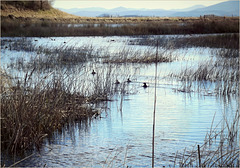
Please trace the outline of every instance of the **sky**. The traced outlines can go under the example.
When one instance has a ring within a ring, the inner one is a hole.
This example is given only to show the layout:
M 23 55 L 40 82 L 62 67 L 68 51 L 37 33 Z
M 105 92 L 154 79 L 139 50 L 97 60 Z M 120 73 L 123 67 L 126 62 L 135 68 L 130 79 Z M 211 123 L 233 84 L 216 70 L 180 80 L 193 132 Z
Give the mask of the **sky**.
M 116 8 L 116 7 L 137 8 L 158 9 L 167 9 L 165 10 L 174 9 L 181 9 L 190 7 L 196 5 L 201 5 L 208 6 L 223 2 L 228 0 L 54 0 L 54 4 L 53 7 L 58 8 L 63 8 L 67 9 L 74 8 L 83 8 L 96 7 L 100 7 L 108 9 Z

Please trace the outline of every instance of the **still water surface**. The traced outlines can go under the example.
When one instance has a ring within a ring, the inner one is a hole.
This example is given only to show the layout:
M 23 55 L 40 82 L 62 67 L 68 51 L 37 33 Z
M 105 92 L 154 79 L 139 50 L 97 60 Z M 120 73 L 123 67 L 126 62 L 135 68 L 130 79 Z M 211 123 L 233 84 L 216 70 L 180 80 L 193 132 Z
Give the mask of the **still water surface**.
M 151 166 L 152 138 L 152 123 L 154 103 L 154 72 L 155 64 L 151 65 L 138 67 L 138 71 L 128 71 L 129 75 L 133 77 L 132 82 L 127 85 L 132 91 L 122 97 L 116 94 L 111 101 L 98 105 L 102 112 L 101 116 L 83 123 L 77 122 L 66 125 L 61 132 L 55 132 L 50 139 L 45 139 L 43 147 L 40 152 L 26 160 L 18 164 L 18 166 L 80 167 L 95 167 L 120 166 L 147 167 Z M 177 81 L 171 81 L 164 78 L 169 72 L 177 72 L 187 66 L 193 67 L 203 61 L 213 59 L 208 48 L 201 48 L 199 51 L 194 48 L 175 50 L 181 59 L 172 63 L 166 63 L 158 64 L 157 98 L 156 119 L 155 148 L 155 166 L 164 166 L 173 165 L 177 151 L 183 154 L 184 148 L 190 149 L 196 149 L 198 144 L 203 144 L 206 133 L 210 128 L 214 117 L 214 125 L 217 125 L 222 119 L 224 115 L 231 119 L 238 108 L 237 98 L 224 99 L 211 94 L 199 93 L 199 91 L 190 93 L 179 92 L 177 89 L 181 84 Z M 62 46 L 64 41 L 68 41 L 68 45 L 81 46 L 88 42 L 94 46 L 98 46 L 108 47 L 109 51 L 116 52 L 118 48 L 122 48 L 122 45 L 133 48 L 137 50 L 146 48 L 146 46 L 135 46 L 125 45 L 128 41 L 134 39 L 127 37 L 70 37 L 68 38 L 55 38 L 55 42 L 47 38 L 38 38 L 38 41 L 33 42 L 40 46 Z M 5 56 L 1 58 L 2 66 L 7 66 L 11 61 L 9 57 L 13 53 L 21 56 L 22 52 L 11 51 L 7 49 L 0 53 Z M 149 87 L 145 89 L 142 86 L 142 82 L 147 82 Z M 102 65 L 95 64 L 95 69 L 100 69 Z M 88 77 L 89 81 L 94 80 L 93 77 Z M 23 53 L 30 56 L 33 53 Z M 119 68 L 124 70 L 124 66 Z M 114 42 L 110 40 L 115 38 Z
M 46 140 L 46 145 L 42 150 L 39 157 L 33 157 L 19 165 L 26 166 L 44 166 L 45 163 L 48 166 L 61 166 L 65 167 L 80 166 L 94 167 L 97 166 L 108 166 L 113 164 L 113 167 L 126 165 L 131 166 L 149 167 L 151 163 L 152 122 L 153 105 L 154 99 L 153 97 L 154 89 L 150 87 L 145 89 L 139 87 L 139 93 L 135 95 L 124 96 L 122 113 L 120 110 L 120 101 L 116 100 L 108 103 L 109 109 L 102 113 L 100 118 L 94 119 L 89 123 L 76 123 L 66 126 L 61 133 L 56 132 L 50 141 Z M 217 124 L 222 118 L 223 112 L 225 109 L 230 116 L 236 104 L 231 103 L 227 106 L 220 100 L 214 96 L 187 95 L 184 93 L 176 93 L 169 89 L 157 88 L 157 95 L 156 125 L 155 148 L 156 166 L 173 165 L 177 151 L 183 152 L 184 148 L 192 149 L 196 148 L 195 144 L 202 144 L 207 131 L 209 131 L 214 114 L 217 113 L 214 120 Z

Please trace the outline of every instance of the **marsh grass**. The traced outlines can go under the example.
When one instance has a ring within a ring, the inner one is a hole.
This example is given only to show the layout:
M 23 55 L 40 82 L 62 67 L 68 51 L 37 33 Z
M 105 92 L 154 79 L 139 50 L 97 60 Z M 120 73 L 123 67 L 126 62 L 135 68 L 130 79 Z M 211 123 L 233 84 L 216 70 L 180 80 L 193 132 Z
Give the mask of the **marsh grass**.
M 75 65 L 80 64 L 86 62 L 92 58 L 93 56 L 92 51 L 93 53 L 93 50 L 91 46 L 84 46 L 76 48 L 71 46 L 59 46 L 61 47 L 47 48 L 40 47 L 37 49 L 37 53 L 42 55 L 36 58 L 38 59 L 34 59 L 30 61 L 32 65 L 36 62 L 37 62 L 42 66 L 40 67 L 45 67 L 46 69 L 49 67 L 63 66 L 68 65 Z
M 83 121 L 100 114 L 90 107 L 91 105 L 99 102 L 112 100 L 113 95 L 120 94 L 122 103 L 124 95 L 129 93 L 127 81 L 131 68 L 128 63 L 156 63 L 155 50 L 150 49 L 142 52 L 124 48 L 113 54 L 105 50 L 101 50 L 105 54 L 98 53 L 99 49 L 95 48 L 91 45 L 78 48 L 73 47 L 63 46 L 56 48 L 45 48 L 43 45 L 37 48 L 27 41 L 20 41 L 13 44 L 11 48 L 17 50 L 20 48 L 19 44 L 24 43 L 28 45 L 24 50 L 29 51 L 36 51 L 38 54 L 26 65 L 20 58 L 17 63 L 22 66 L 26 73 L 22 80 L 15 80 L 2 70 L 1 77 L 1 98 L 1 131 L 2 147 L 12 153 L 16 155 L 17 151 L 21 151 L 34 148 L 40 149 L 43 139 L 51 135 L 54 131 L 62 128 L 65 123 L 77 120 Z M 198 89 L 206 80 L 215 85 L 214 92 L 220 95 L 225 95 L 238 94 L 238 82 L 239 78 L 238 69 L 238 57 L 232 56 L 227 57 L 232 50 L 222 50 L 215 50 L 222 56 L 217 59 L 201 64 L 196 68 L 187 68 L 178 74 L 171 74 L 171 76 L 183 81 L 184 92 L 188 91 L 195 87 L 194 82 L 198 82 Z M 222 131 L 218 132 L 212 126 L 207 138 L 208 144 L 213 142 L 215 138 L 222 140 L 218 148 L 211 148 L 205 144 L 201 146 L 202 166 L 218 166 L 235 165 L 239 150 L 234 147 L 236 136 L 237 125 L 239 120 L 238 110 L 234 122 L 225 121 Z M 186 151 L 181 157 L 177 154 L 176 161 L 181 166 L 192 166 L 197 158 L 196 150 L 192 151 Z M 167 58 L 169 62 L 175 59 L 173 55 L 174 46 L 166 42 L 165 49 L 159 52 L 160 59 L 156 62 L 163 62 Z M 111 160 L 107 163 L 111 165 L 118 155 L 118 152 Z M 232 148 L 226 152 L 226 146 L 232 142 Z M 48 69 L 47 74 L 42 75 L 44 69 Z M 115 82 L 117 78 L 121 83 L 117 85 Z M 96 75 L 91 74 L 93 68 L 96 72 Z M 74 67 L 74 68 L 67 68 L 68 65 Z M 79 70 L 73 69 L 78 66 Z M 123 69 L 119 66 L 125 66 Z M 37 77 L 38 73 L 42 74 Z M 225 134 L 227 130 L 229 134 Z
M 190 21 L 182 21 L 171 19 L 167 21 L 162 20 L 160 21 L 152 21 L 150 22 L 145 19 L 145 22 L 138 22 L 135 24 L 126 24 L 122 26 L 111 27 L 104 23 L 104 22 L 98 26 L 91 26 L 92 22 L 89 26 L 79 27 L 69 26 L 66 24 L 56 23 L 50 20 L 49 21 L 45 20 L 42 22 L 37 22 L 29 24 L 24 24 L 25 21 L 17 20 L 11 20 L 6 18 L 2 18 L 1 22 L 2 36 L 6 37 L 15 36 L 35 37 L 70 36 L 98 36 L 131 35 L 148 35 L 171 34 L 196 34 L 219 33 L 237 33 L 239 30 L 238 19 L 233 19 L 231 18 L 227 19 L 221 18 L 213 20 L 211 19 L 197 19 Z M 90 21 L 95 19 L 89 19 Z
M 106 63 L 111 63 L 120 64 L 129 63 L 148 64 L 154 63 L 159 62 L 157 63 L 170 62 L 176 60 L 176 56 L 173 55 L 173 51 L 171 48 L 163 49 L 160 52 L 159 50 L 159 55 L 156 60 L 156 53 L 154 53 L 154 48 L 151 48 L 151 47 L 141 51 L 139 50 L 136 51 L 136 50 L 129 48 L 131 49 L 125 49 L 121 50 L 114 55 L 114 57 L 110 57 L 104 60 L 103 62 Z
M 229 118 L 226 117 L 227 114 L 225 114 L 222 120 L 214 126 L 214 117 L 211 126 L 208 133 L 206 135 L 204 142 L 200 147 L 200 153 L 201 165 L 199 165 L 199 159 L 198 150 L 196 145 L 193 150 L 186 150 L 183 154 L 177 153 L 176 156 L 176 163 L 179 163 L 179 167 L 191 167 L 195 166 L 200 167 L 239 167 L 239 143 L 238 145 L 239 137 L 238 133 L 239 129 L 238 125 L 239 123 L 239 111 L 237 110 L 234 115 Z M 221 129 L 217 129 L 218 125 L 222 125 Z
M 239 56 L 239 50 L 237 49 L 230 49 L 226 48 L 223 48 L 219 49 L 215 51 L 214 51 L 217 56 L 224 58 L 238 58 Z M 230 61 L 231 63 L 231 60 Z
M 2 46 L 10 46 L 10 50 L 20 51 L 33 52 L 27 61 L 26 60 L 27 57 L 25 55 L 21 57 L 15 58 L 15 62 L 11 60 L 11 62 L 8 66 L 15 69 L 27 71 L 30 69 L 36 68 L 43 71 L 56 69 L 63 68 L 73 68 L 74 66 L 83 65 L 83 63 L 92 62 L 98 62 L 119 64 L 138 63 L 150 64 L 156 62 L 154 50 L 154 47 L 149 47 L 143 50 L 137 50 L 133 48 L 124 46 L 116 49 L 114 51 L 110 51 L 108 47 L 97 47 L 90 44 L 88 45 L 74 46 L 70 46 L 63 44 L 57 47 L 48 47 L 44 45 L 36 46 L 33 42 L 34 39 L 20 38 L 21 39 L 12 40 L 4 39 Z M 174 51 L 171 45 L 168 45 L 167 48 L 161 50 L 157 61 L 158 63 L 165 62 L 171 62 L 177 59 L 176 55 L 173 54 Z
M 18 51 L 22 51 L 31 52 L 36 50 L 36 46 L 31 42 L 33 41 L 27 38 L 21 37 L 22 38 L 17 38 L 13 40 L 9 39 L 1 39 L 1 47 L 5 49 L 13 50 Z
M 233 33 L 234 34 L 229 33 L 231 34 L 224 34 L 200 35 L 202 34 L 194 35 L 190 35 L 188 34 L 184 36 L 166 37 L 149 37 L 147 36 L 144 38 L 133 40 L 128 44 L 135 45 L 155 46 L 156 39 L 157 40 L 158 40 L 160 46 L 165 48 L 169 46 L 171 44 L 172 48 L 178 49 L 179 48 L 201 47 L 216 48 L 222 48 L 222 50 L 232 52 L 236 57 L 236 52 L 238 51 L 239 45 L 239 34 Z M 228 55 L 229 58 L 232 55 Z
M 31 55 L 27 61 L 26 60 L 26 55 L 17 58 L 8 65 L 12 68 L 15 68 L 21 70 L 27 71 L 30 69 L 36 68 L 39 70 L 43 70 L 43 71 L 62 68 L 67 67 L 72 67 L 76 65 L 80 65 L 87 62 L 88 61 L 95 61 L 100 57 L 98 53 L 99 49 L 95 48 L 91 45 L 85 45 L 78 47 L 62 45 L 58 47 L 47 47 L 43 45 L 38 47 L 32 44 L 32 41 L 28 39 L 29 40 L 16 40 L 18 41 L 12 43 L 16 47 L 11 47 L 11 50 L 21 51 L 21 47 L 23 51 L 31 51 L 35 52 L 29 55 Z M 20 42 L 19 41 L 23 43 L 21 44 L 17 44 Z M 12 46 L 12 45 L 11 43 L 10 46 Z
M 61 128 L 65 122 L 85 119 L 95 114 L 91 109 L 81 106 L 86 102 L 86 98 L 75 90 L 70 92 L 66 84 L 64 84 L 61 76 L 54 76 L 51 80 L 47 82 L 43 79 L 36 83 L 32 81 L 32 75 L 35 70 L 29 73 L 26 73 L 24 80 L 20 81 L 19 80 L 6 91 L 1 94 L 1 138 L 2 148 L 7 150 L 8 152 L 16 154 L 17 152 L 32 148 L 34 145 L 37 149 L 41 148 L 42 139 L 52 133 L 53 131 Z M 3 90 L 5 86 L 1 86 L 1 90 Z
M 85 82 L 85 78 L 80 81 L 68 73 L 59 73 L 53 72 L 52 74 L 48 74 L 36 81 L 37 77 L 33 75 L 37 69 L 33 69 L 31 72 L 27 72 L 23 80 L 11 81 L 11 86 L 2 85 L 1 90 L 2 90 L 1 115 L 2 147 L 12 153 L 16 153 L 18 151 L 22 151 L 26 149 L 30 149 L 34 146 L 38 149 L 40 149 L 43 138 L 50 135 L 54 131 L 57 129 L 61 129 L 64 123 L 76 120 L 82 120 L 87 119 L 99 112 L 92 109 L 87 104 L 101 101 L 108 100 L 110 96 L 114 94 L 114 87 L 112 75 L 112 71 L 111 67 L 107 67 L 101 73 L 99 70 L 93 82 L 93 90 L 89 90 L 89 82 Z
M 31 71 L 27 71 L 23 78 L 16 80 L 10 77 L 8 82 L 7 73 L 2 73 L 6 80 L 1 86 L 1 130 L 2 148 L 15 155 L 20 152 L 30 149 L 40 149 L 44 138 L 50 136 L 54 131 L 62 128 L 65 123 L 71 122 L 77 120 L 86 120 L 90 118 L 99 116 L 101 112 L 92 108 L 92 105 L 104 101 L 109 101 L 113 95 L 118 93 L 123 94 L 127 93 L 127 88 L 123 81 L 118 87 L 114 82 L 118 78 L 124 79 L 127 77 L 122 74 L 120 78 L 118 68 L 110 64 L 101 68 L 99 67 L 95 67 L 96 74 L 92 75 L 89 67 L 97 66 L 93 63 L 88 67 L 80 67 L 79 69 L 82 73 L 75 70 L 63 69 L 52 70 L 42 74 L 42 70 L 38 69 L 39 65 L 36 63 L 34 67 Z
M 203 91 L 208 94 L 211 93 L 211 94 L 224 95 L 236 94 L 237 96 L 239 89 L 238 90 L 239 72 L 238 73 L 239 66 L 239 61 L 238 57 L 236 58 L 218 58 L 215 60 L 210 60 L 206 62 L 198 64 L 198 68 L 192 67 L 187 67 L 178 74 L 170 74 L 170 76 L 175 78 L 175 77 L 181 80 L 183 85 L 182 86 L 179 90 L 180 91 L 186 92 L 190 92 L 196 88 L 199 92 Z M 204 87 L 206 82 L 208 82 L 211 86 L 212 84 L 214 90 L 210 89 L 213 88 L 209 86 L 208 87 Z

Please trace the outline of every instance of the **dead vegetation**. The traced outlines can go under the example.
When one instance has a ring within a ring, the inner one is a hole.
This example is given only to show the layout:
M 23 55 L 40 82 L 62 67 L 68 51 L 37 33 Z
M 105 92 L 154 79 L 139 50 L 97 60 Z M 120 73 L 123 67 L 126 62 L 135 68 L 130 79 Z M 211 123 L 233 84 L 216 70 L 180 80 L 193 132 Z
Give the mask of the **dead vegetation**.
M 50 7 L 49 9 L 41 10 L 34 10 L 30 8 L 22 9 L 18 7 L 7 4 L 1 4 L 1 29 L 2 31 L 1 36 L 26 36 L 44 37 L 57 36 L 100 36 L 123 35 L 147 35 L 170 34 L 195 34 L 218 33 L 237 33 L 239 30 L 239 21 L 238 17 L 215 17 L 211 18 L 195 17 L 189 17 L 185 18 L 181 17 L 135 17 L 131 18 L 123 17 L 109 18 L 87 17 L 82 17 L 71 15 Z M 71 24 L 85 24 L 86 26 L 79 27 L 77 26 L 68 26 Z M 125 24 L 121 26 L 110 26 L 115 24 Z M 99 26 L 91 26 L 94 24 L 99 24 Z
M 50 135 L 54 131 L 61 128 L 67 122 L 78 120 L 85 120 L 97 113 L 89 107 L 84 105 L 86 102 L 86 98 L 76 90 L 72 90 L 70 82 L 68 86 L 63 83 L 63 76 L 59 75 L 52 76 L 51 79 L 47 80 L 48 76 L 40 79 L 37 82 L 32 80 L 35 69 L 30 72 L 26 73 L 25 78 L 21 80 L 14 81 L 13 78 L 9 84 L 8 80 L 1 81 L 1 88 L 1 143 L 2 147 L 11 153 L 15 154 L 24 150 L 34 148 L 39 149 L 41 146 L 43 138 Z M 2 77 L 6 76 L 6 73 L 1 73 Z
M 194 150 L 184 150 L 184 153 L 176 153 L 176 157 L 175 159 L 174 166 L 177 165 L 180 167 L 235 167 L 239 167 L 239 146 L 238 141 L 239 133 L 238 135 L 239 129 L 238 125 L 239 123 L 239 111 L 237 110 L 234 115 L 230 119 L 223 115 L 223 120 L 215 125 L 222 125 L 221 129 L 217 129 L 217 126 L 214 126 L 214 117 L 213 119 L 211 127 L 205 138 L 204 142 L 198 149 L 196 145 Z

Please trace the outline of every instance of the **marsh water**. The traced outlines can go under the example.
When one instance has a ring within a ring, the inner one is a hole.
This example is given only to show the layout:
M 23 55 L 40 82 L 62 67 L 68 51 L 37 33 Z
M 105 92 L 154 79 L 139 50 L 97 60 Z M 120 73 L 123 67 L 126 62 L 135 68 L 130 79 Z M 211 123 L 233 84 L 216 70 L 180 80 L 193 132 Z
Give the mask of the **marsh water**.
M 124 87 L 124 94 L 116 92 L 109 101 L 90 105 L 101 111 L 101 115 L 86 121 L 79 121 L 68 123 L 63 127 L 61 131 L 57 131 L 44 140 L 44 144 L 39 152 L 36 151 L 34 155 L 18 164 L 17 166 L 81 167 L 124 167 L 128 166 L 137 167 L 147 167 L 151 166 L 152 156 L 152 128 L 154 104 L 154 92 L 155 72 L 156 64 L 112 64 L 111 68 L 113 80 L 118 79 L 121 85 L 113 87 Z M 207 81 L 200 84 L 196 82 L 190 91 L 186 92 L 183 88 L 185 87 L 184 81 L 169 78 L 169 74 L 177 74 L 187 67 L 194 69 L 200 64 L 210 61 L 214 61 L 216 56 L 212 52 L 218 49 L 214 48 L 192 47 L 190 48 L 168 49 L 167 54 L 177 58 L 174 62 L 157 63 L 156 109 L 155 150 L 155 166 L 172 166 L 176 164 L 175 161 L 178 153 L 184 153 L 185 149 L 192 150 L 197 150 L 197 145 L 203 144 L 206 134 L 210 129 L 213 123 L 215 128 L 221 130 L 222 124 L 218 125 L 224 117 L 231 120 L 238 108 L 238 96 L 234 94 L 226 97 L 225 96 L 217 95 L 214 89 L 215 84 Z M 101 58 L 110 57 L 119 57 L 120 55 L 135 54 L 141 55 L 147 51 L 153 54 L 157 51 L 155 46 L 138 45 L 136 42 L 140 39 L 162 37 L 167 38 L 172 36 L 137 36 L 133 37 L 63 37 L 41 38 L 28 38 L 35 47 L 51 48 L 56 47 L 72 47 L 76 48 L 85 46 L 89 51 L 89 48 L 95 48 L 91 50 Z M 1 66 L 12 73 L 16 76 L 23 77 L 25 73 L 15 69 L 10 70 L 11 64 L 21 58 L 25 64 L 34 57 L 38 54 L 32 51 L 15 50 L 2 46 L 1 55 Z M 84 80 L 89 89 L 87 94 L 91 94 L 92 83 L 97 80 L 97 75 L 91 75 L 92 70 L 105 74 L 109 65 L 98 60 L 91 63 L 87 62 L 80 65 L 73 65 L 76 70 L 72 75 L 83 79 L 75 82 L 80 82 Z M 12 157 L 2 156 L 7 166 L 13 163 Z M 22 38 L 3 38 L 0 40 L 12 40 L 9 43 Z M 158 54 L 166 53 L 164 48 L 158 47 Z M 149 87 L 145 88 L 141 87 L 144 81 Z M 19 160 L 25 156 L 17 156 L 15 160 Z M 127 78 L 131 79 L 130 83 L 125 82 Z M 191 36 L 186 35 L 181 37 L 189 38 Z M 45 75 L 43 71 L 41 75 Z

